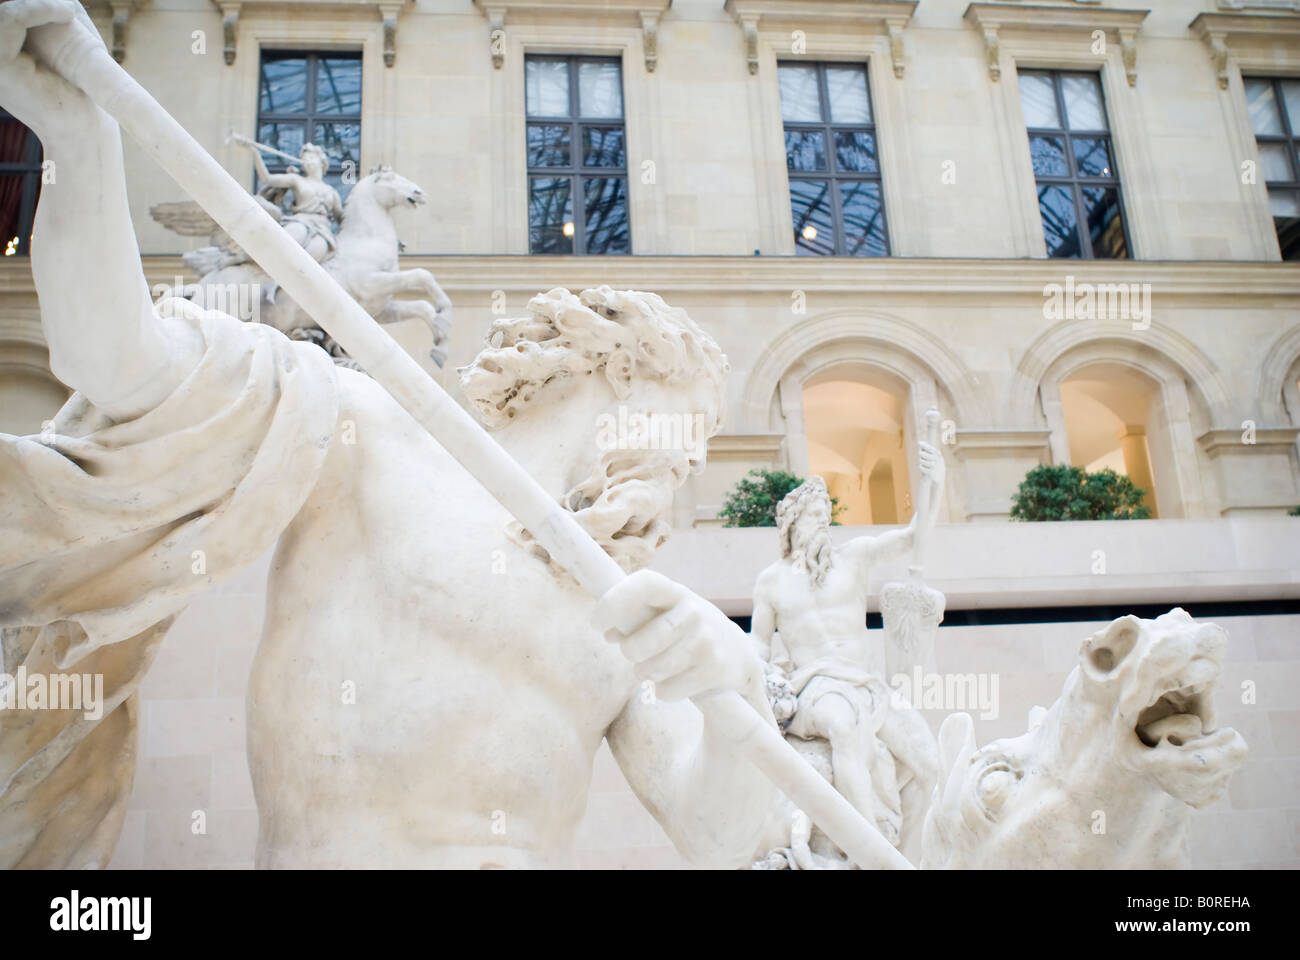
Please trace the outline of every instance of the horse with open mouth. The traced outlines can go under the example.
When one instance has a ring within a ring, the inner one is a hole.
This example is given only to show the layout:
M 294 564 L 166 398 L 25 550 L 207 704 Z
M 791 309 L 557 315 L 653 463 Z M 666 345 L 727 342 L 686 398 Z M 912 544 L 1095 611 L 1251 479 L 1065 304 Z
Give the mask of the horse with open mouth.
M 940 778 L 924 829 L 922 866 L 960 868 L 1186 868 L 1189 864 L 1187 832 L 1191 812 L 1217 801 L 1248 752 L 1245 742 L 1232 727 L 1217 727 L 1212 697 L 1221 672 L 1227 636 L 1216 624 L 1199 624 L 1180 608 L 1152 620 L 1124 616 L 1084 641 L 1060 697 L 1049 709 L 1034 708 L 1028 733 L 975 749 L 972 719 L 966 714 L 951 714 L 940 729 Z

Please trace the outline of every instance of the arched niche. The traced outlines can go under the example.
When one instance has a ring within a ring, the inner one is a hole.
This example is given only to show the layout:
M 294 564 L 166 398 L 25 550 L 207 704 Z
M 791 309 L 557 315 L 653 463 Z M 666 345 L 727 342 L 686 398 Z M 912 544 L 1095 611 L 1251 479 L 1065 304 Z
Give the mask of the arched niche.
M 885 367 L 855 360 L 826 364 L 804 380 L 801 387 L 803 427 L 807 453 L 807 475 L 821 475 L 839 506 L 838 521 L 847 525 L 894 524 L 909 521 L 913 508 L 909 444 L 910 382 Z
M 1042 423 L 1040 387 L 1050 367 L 1071 352 L 1092 344 L 1105 343 L 1114 357 L 1142 365 L 1160 366 L 1168 364 L 1181 371 L 1184 378 L 1195 387 L 1213 424 L 1224 425 L 1234 421 L 1229 393 L 1217 367 L 1209 357 L 1184 336 L 1156 322 L 1143 329 L 1134 329 L 1132 322 L 1115 320 L 1066 320 L 1045 331 L 1026 348 L 1016 367 L 1007 400 L 1007 414 L 1014 425 L 1032 427 Z
M 1129 364 L 1101 361 L 1079 367 L 1060 381 L 1059 385 L 1070 463 L 1092 472 L 1107 468 L 1126 476 L 1144 492 L 1143 502 L 1153 516 L 1161 516 L 1161 505 L 1170 492 L 1166 474 L 1172 467 L 1164 458 L 1169 454 L 1169 445 L 1156 435 L 1162 397 L 1162 384 L 1144 371 Z
M 1283 332 L 1269 347 L 1265 354 L 1259 370 L 1257 405 L 1261 421 L 1260 428 L 1285 427 L 1300 428 L 1300 323 Z M 1291 441 L 1293 476 L 1300 478 L 1300 434 Z
M 1129 382 L 1118 389 L 1133 391 L 1139 383 L 1150 387 L 1140 425 L 1155 481 L 1155 497 L 1161 517 L 1203 517 L 1217 512 L 1218 491 L 1204 479 L 1214 475 L 1198 449 L 1197 438 L 1211 429 L 1215 408 L 1226 409 L 1226 392 L 1212 401 L 1190 373 L 1151 343 L 1123 337 L 1103 337 L 1070 345 L 1044 366 L 1037 380 L 1036 411 L 1045 420 L 1050 433 L 1050 445 L 1053 463 L 1074 463 L 1062 389 L 1063 384 L 1086 382 L 1090 371 L 1097 377 L 1109 376 L 1113 383 Z
M 813 472 L 809 454 L 808 416 L 805 399 L 823 385 L 838 384 L 846 397 L 852 394 L 854 385 L 860 386 L 865 396 L 885 394 L 897 402 L 890 412 L 898 423 L 902 456 L 891 463 L 891 481 L 897 494 L 897 522 L 907 522 L 918 491 L 919 472 L 916 456 L 916 438 L 923 436 L 925 411 L 935 407 L 946 418 L 957 405 L 947 390 L 937 382 L 932 368 L 898 346 L 871 340 L 848 338 L 821 343 L 793 361 L 774 383 L 761 429 L 785 434 L 785 461 L 788 469 L 804 477 Z M 876 458 L 866 466 L 861 481 L 869 499 L 869 475 Z M 868 415 L 881 416 L 878 407 Z
M 1259 369 L 1257 403 L 1259 412 L 1267 425 L 1300 425 L 1300 335 L 1300 324 L 1283 332 L 1269 347 L 1265 353 Z
M 772 413 L 780 410 L 779 386 L 793 370 L 815 355 L 819 362 L 863 360 L 876 363 L 912 380 L 933 383 L 948 403 L 940 412 L 960 427 L 986 424 L 990 415 L 978 382 L 963 362 L 940 338 L 915 324 L 887 314 L 843 308 L 811 316 L 784 330 L 760 353 L 747 380 L 739 411 L 738 432 L 763 433 L 779 426 Z

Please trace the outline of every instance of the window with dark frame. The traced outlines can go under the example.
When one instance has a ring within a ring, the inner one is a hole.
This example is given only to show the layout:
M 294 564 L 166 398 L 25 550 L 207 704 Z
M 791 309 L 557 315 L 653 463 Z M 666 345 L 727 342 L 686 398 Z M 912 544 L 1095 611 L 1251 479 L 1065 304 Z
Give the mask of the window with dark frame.
M 322 148 L 330 159 L 325 178 L 345 199 L 351 184 L 344 180 L 345 164 L 352 163 L 351 183 L 364 174 L 360 169 L 362 60 L 360 52 L 319 52 L 264 50 L 261 55 L 257 131 L 257 141 L 297 157 L 304 143 L 311 142 Z M 270 173 L 284 172 L 291 162 L 275 155 L 263 155 Z
M 41 187 L 43 153 L 40 141 L 32 131 L 4 110 L 0 108 L 0 241 L 5 256 L 28 255 L 36 207 Z
M 613 255 L 631 254 L 623 91 L 620 59 L 607 57 L 538 55 L 525 58 L 526 141 L 530 253 L 539 254 Z
M 1019 86 L 1047 251 L 1050 258 L 1128 259 L 1131 251 L 1123 210 L 1122 195 L 1099 75 L 1092 72 L 1020 71 Z
M 778 70 L 793 228 L 797 255 L 858 256 L 884 257 L 890 254 L 873 113 L 865 63 L 778 63 Z
M 1256 137 L 1260 158 L 1260 173 L 1266 185 L 1270 207 L 1283 260 L 1300 260 L 1300 153 L 1300 79 L 1260 78 L 1246 77 L 1244 83 L 1247 105 L 1252 129 Z

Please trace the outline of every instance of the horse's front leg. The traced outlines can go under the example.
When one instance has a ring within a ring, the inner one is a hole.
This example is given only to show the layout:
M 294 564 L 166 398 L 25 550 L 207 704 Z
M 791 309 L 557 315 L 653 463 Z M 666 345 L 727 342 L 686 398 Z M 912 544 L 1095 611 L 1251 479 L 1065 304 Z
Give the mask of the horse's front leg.
M 427 286 L 429 296 L 439 314 L 445 317 L 449 326 L 452 307 L 452 303 L 449 297 L 437 281 L 433 274 L 426 270 L 418 269 L 414 272 L 425 275 L 421 279 Z
M 443 345 L 449 333 L 449 326 L 431 304 L 422 300 L 389 300 L 384 309 L 375 315 L 376 322 L 384 324 L 410 319 L 418 319 L 429 325 L 433 338 L 433 346 L 429 354 L 434 363 L 440 368 L 445 364 L 447 352 Z
M 391 284 L 390 294 L 418 294 L 430 301 L 438 312 L 449 316 L 452 306 L 450 299 L 430 271 L 422 268 L 409 269 L 375 275 L 374 280 Z

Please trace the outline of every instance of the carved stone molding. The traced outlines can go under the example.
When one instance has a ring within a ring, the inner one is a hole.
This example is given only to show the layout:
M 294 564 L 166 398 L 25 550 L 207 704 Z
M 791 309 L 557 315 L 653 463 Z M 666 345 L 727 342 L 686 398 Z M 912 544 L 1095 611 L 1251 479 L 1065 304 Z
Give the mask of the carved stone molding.
M 752 434 L 717 434 L 708 440 L 708 457 L 710 462 L 760 460 L 775 461 L 779 458 L 785 437 L 784 433 L 756 433 Z
M 1256 378 L 1258 389 L 1256 406 L 1261 418 L 1284 422 L 1288 419 L 1300 426 L 1300 325 L 1296 325 L 1283 332 L 1269 347 L 1262 360 Z
M 1257 456 L 1279 453 L 1286 454 L 1300 436 L 1300 427 L 1291 426 L 1260 427 L 1248 434 L 1241 429 L 1212 429 L 1200 435 L 1196 440 L 1211 459 L 1223 456 Z
M 391 68 L 395 65 L 398 17 L 403 7 L 410 4 L 411 0 L 321 0 L 213 0 L 222 13 L 223 49 L 224 62 L 232 66 L 236 59 L 240 19 L 242 13 L 264 11 L 282 14 L 289 11 L 335 12 L 346 13 L 376 11 L 382 24 L 383 34 L 383 57 L 385 66 Z M 111 0 L 111 2 L 129 2 L 129 0 Z
M 134 6 L 134 0 L 109 0 L 112 11 L 112 54 L 117 63 L 125 61 L 128 23 Z
M 1249 426 L 1243 424 L 1234 428 L 1208 430 L 1197 437 L 1197 443 L 1218 473 L 1219 487 L 1224 494 L 1220 512 L 1225 515 L 1260 512 L 1279 515 L 1295 506 L 1300 493 L 1291 465 L 1300 431 L 1300 426 Z
M 219 2 L 222 15 L 223 47 L 224 62 L 229 66 L 234 64 L 236 57 L 236 51 L 238 24 L 241 4 L 237 2 Z
M 1217 5 L 1220 9 L 1229 10 L 1276 10 L 1300 12 L 1300 0 L 1218 0 Z
M 783 31 L 788 30 L 820 31 L 833 34 L 854 27 L 866 27 L 869 31 L 887 36 L 890 56 L 895 77 L 902 78 L 905 64 L 903 32 L 920 0 L 877 0 L 866 2 L 858 0 L 727 0 L 725 7 L 741 26 L 745 39 L 748 68 L 751 75 L 757 75 L 759 67 L 759 30 Z
M 383 29 L 383 57 L 385 66 L 391 68 L 395 65 L 396 46 L 397 18 L 402 6 L 403 0 L 390 0 L 379 5 Z
M 766 345 L 752 365 L 745 387 L 736 425 L 757 432 L 769 427 L 769 410 L 783 378 L 799 367 L 809 376 L 818 366 L 855 361 L 867 355 L 873 364 L 887 368 L 919 390 L 924 379 L 951 397 L 954 405 L 951 414 L 958 423 L 987 422 L 991 416 L 974 374 L 944 342 L 918 325 L 887 314 L 847 308 L 818 313 L 790 326 Z
M 49 373 L 48 352 L 41 324 L 39 308 L 33 299 L 31 307 L 11 308 L 6 315 L 0 318 L 0 370 L 20 370 L 24 372 L 42 374 L 54 377 Z
M 657 47 L 658 25 L 661 13 L 652 11 L 642 10 L 640 14 L 643 34 L 643 42 L 645 61 L 647 72 L 654 72 L 657 62 Z
M 1046 454 L 1050 452 L 1050 430 L 1046 428 L 982 428 L 982 429 L 957 429 L 955 452 L 964 459 L 975 457 L 996 457 L 1004 455 L 1009 451 L 1024 451 L 1037 454 Z
M 1219 368 L 1203 350 L 1171 326 L 1153 322 L 1146 330 L 1133 330 L 1131 322 L 1115 320 L 1072 320 L 1058 322 L 1029 343 L 1020 357 L 1003 407 L 1012 422 L 1031 423 L 1036 419 L 1036 394 L 1057 363 L 1072 357 L 1076 365 L 1087 360 L 1123 361 L 1158 382 L 1190 383 L 1204 401 L 1212 421 L 1220 424 L 1233 422 L 1230 390 Z
M 1118 30 L 1121 47 L 1121 54 L 1129 86 L 1135 86 L 1136 80 L 1136 28 L 1122 28 Z
M 1249 61 L 1251 54 L 1263 47 L 1274 48 L 1280 41 L 1293 51 L 1295 60 L 1300 63 L 1300 17 L 1283 14 L 1269 14 L 1239 13 L 1233 14 L 1201 13 L 1189 25 L 1189 29 L 1208 45 L 1220 89 L 1228 89 L 1230 55 Z M 1264 55 L 1261 62 L 1272 60 L 1274 51 L 1270 48 Z
M 994 82 L 1000 79 L 1000 58 L 1003 35 L 1011 31 L 1024 36 L 1058 37 L 1073 32 L 1087 39 L 1098 31 L 1118 42 L 1128 84 L 1134 87 L 1137 76 L 1136 36 L 1141 24 L 1149 14 L 1148 10 L 1069 6 L 1052 6 L 1014 3 L 976 2 L 969 5 L 963 17 L 982 34 L 990 76 Z
M 506 11 L 504 7 L 493 5 L 482 5 L 489 24 L 489 49 L 494 69 L 502 69 L 504 62 L 505 40 L 505 28 Z
M 473 0 L 483 12 L 489 23 L 489 50 L 495 70 L 501 69 L 504 63 L 507 20 L 528 17 L 535 20 L 561 22 L 584 21 L 591 23 L 594 18 L 622 24 L 633 23 L 641 28 L 646 71 L 652 73 L 656 70 L 658 55 L 658 28 L 661 16 L 671 5 L 672 0 Z
M 987 65 L 991 79 L 995 82 L 999 80 L 1001 75 L 1000 66 L 1000 45 L 997 26 L 984 25 L 981 31 Z
M 758 73 L 758 17 L 741 17 L 740 28 L 745 34 L 745 60 L 749 65 L 749 74 L 753 75 Z
M 103 0 L 99 3 L 82 0 L 82 4 L 89 12 L 93 12 L 97 6 L 101 12 L 106 6 L 110 14 L 110 49 L 113 57 L 119 63 L 125 62 L 128 28 L 131 15 L 139 4 L 140 0 Z
M 889 39 L 891 59 L 895 76 L 902 79 L 904 71 L 904 53 L 902 35 L 903 24 L 895 20 L 890 20 L 885 22 Z
M 743 16 L 740 20 L 745 41 L 748 70 L 751 75 L 757 75 L 759 66 L 758 59 L 758 16 Z

